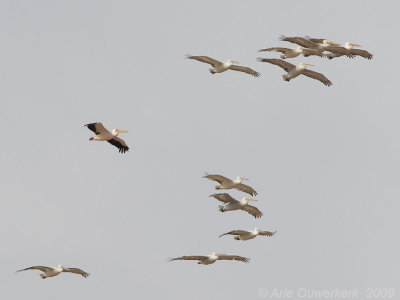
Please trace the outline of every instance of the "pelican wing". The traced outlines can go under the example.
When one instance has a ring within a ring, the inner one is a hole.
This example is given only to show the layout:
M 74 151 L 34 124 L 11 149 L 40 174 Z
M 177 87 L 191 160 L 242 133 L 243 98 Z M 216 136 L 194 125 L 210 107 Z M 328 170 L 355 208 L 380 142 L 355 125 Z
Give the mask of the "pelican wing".
M 305 69 L 301 71 L 301 75 L 302 74 L 311 78 L 316 79 L 323 83 L 323 84 L 327 86 L 331 86 L 332 84 L 332 82 L 322 74 L 311 70 Z
M 63 268 L 63 272 L 68 272 L 77 274 L 81 275 L 85 278 L 87 278 L 90 274 L 78 268 Z
M 262 212 L 255 207 L 247 204 L 242 207 L 242 211 L 243 210 L 247 212 L 256 218 L 260 218 L 263 215 Z
M 259 50 L 258 52 L 273 51 L 277 52 L 286 53 L 290 51 L 293 51 L 293 49 L 278 47 L 271 47 L 273 48 L 268 48 Z
M 118 148 L 120 153 L 124 153 L 129 150 L 129 148 L 126 144 L 124 140 L 123 140 L 118 137 L 114 137 L 111 139 L 106 141 L 113 145 L 117 147 Z
M 209 196 L 212 197 L 213 197 L 218 200 L 225 203 L 234 202 L 238 202 L 237 200 L 232 197 L 227 193 L 220 193 L 218 194 L 214 194 Z
M 219 64 L 221 64 L 223 63 L 219 61 L 214 59 L 207 56 L 192 56 L 188 54 L 186 57 L 188 59 L 193 59 L 202 62 L 207 63 L 213 66 L 214 67 Z
M 351 53 L 351 50 L 344 48 L 346 47 L 334 46 L 328 46 L 330 47 L 326 47 L 326 51 L 328 51 L 332 53 L 335 53 L 345 55 L 350 58 L 354 58 L 354 54 Z
M 312 38 L 306 35 L 305 38 L 310 41 L 317 44 L 323 44 L 323 41 L 328 39 L 322 38 Z M 339 44 L 334 42 L 329 42 L 332 43 L 334 45 L 339 46 Z
M 369 60 L 373 58 L 373 54 L 372 54 L 365 50 L 357 49 L 351 49 L 350 52 L 351 54 L 364 57 L 364 58 L 369 59 Z
M 305 38 L 299 37 L 291 37 L 281 36 L 280 39 L 282 41 L 287 41 L 301 46 L 307 48 L 312 48 L 314 49 L 319 46 L 315 43 Z
M 239 261 L 247 263 L 251 260 L 248 258 L 235 255 L 221 255 L 223 256 L 218 256 L 218 260 L 232 260 Z
M 263 231 L 259 231 L 259 235 L 267 236 L 271 236 L 275 235 L 276 231 L 275 232 Z
M 49 267 L 43 266 L 33 266 L 28 268 L 27 268 L 16 271 L 17 272 L 19 272 L 29 270 L 39 270 L 45 273 L 46 272 L 53 270 L 54 269 Z
M 259 77 L 260 75 L 261 74 L 248 67 L 233 65 L 232 64 L 229 68 L 229 69 L 246 73 L 251 75 L 255 77 Z
M 250 194 L 250 195 L 255 196 L 257 195 L 257 193 L 254 189 L 247 185 L 241 183 L 241 184 L 236 185 L 234 188 L 240 191 Z
M 175 258 L 170 258 L 169 261 L 184 260 L 197 260 L 201 261 L 206 259 L 209 257 L 205 256 L 200 256 L 194 255 L 196 256 L 183 256 Z
M 323 51 L 306 48 L 301 49 L 303 50 L 303 54 L 305 57 L 313 55 L 315 56 L 319 56 L 321 57 L 326 56 L 323 53 Z
M 249 233 L 248 231 L 240 230 L 234 230 L 223 234 L 218 237 L 221 237 L 227 235 L 245 235 Z
M 83 126 L 87 126 L 89 130 L 93 131 L 96 135 L 101 133 L 108 132 L 107 128 L 106 130 L 102 123 L 90 123 Z
M 261 62 L 265 62 L 273 64 L 278 66 L 282 68 L 287 72 L 288 72 L 292 69 L 296 67 L 296 66 L 283 60 L 279 59 L 271 59 L 261 58 L 257 58 L 257 60 Z
M 223 176 L 215 174 L 216 175 L 213 175 L 206 173 L 204 177 L 203 175 L 203 178 L 207 178 L 207 179 L 219 182 L 221 185 L 224 182 L 231 181 L 231 180 Z

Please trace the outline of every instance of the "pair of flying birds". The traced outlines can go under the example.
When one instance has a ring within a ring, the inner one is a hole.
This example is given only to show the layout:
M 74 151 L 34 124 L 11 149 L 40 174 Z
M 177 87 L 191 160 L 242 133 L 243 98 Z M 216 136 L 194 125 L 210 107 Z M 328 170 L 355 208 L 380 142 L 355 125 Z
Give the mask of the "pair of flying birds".
M 218 194 L 210 195 L 225 204 L 218 207 L 221 212 L 237 210 L 244 210 L 256 218 L 260 218 L 263 214 L 257 208 L 248 204 L 249 201 L 257 201 L 257 200 L 244 197 L 240 202 L 226 193 L 222 193 Z M 235 189 L 242 191 L 256 197 L 257 192 L 249 186 L 241 182 L 249 179 L 242 177 L 237 177 L 235 181 L 220 175 L 212 175 L 206 173 L 204 177 L 210 180 L 216 181 L 220 184 L 214 188 L 218 190 L 225 189 Z M 196 255 L 188 256 L 183 256 L 175 258 L 172 258 L 168 261 L 183 260 L 196 260 L 200 264 L 207 265 L 215 263 L 218 260 L 233 260 L 247 263 L 251 260 L 248 258 L 236 255 L 219 254 L 215 252 L 207 256 Z M 240 240 L 244 241 L 252 239 L 259 235 L 266 236 L 272 236 L 277 232 L 264 231 L 256 227 L 253 231 L 237 230 L 233 230 L 218 236 L 221 237 L 227 235 L 233 235 L 235 240 Z
M 327 86 L 331 86 L 332 82 L 322 74 L 314 71 L 308 70 L 307 67 L 313 65 L 305 63 L 301 63 L 297 66 L 289 63 L 281 59 L 297 57 L 301 54 L 306 57 L 313 55 L 323 57 L 327 57 L 330 59 L 342 56 L 346 56 L 352 58 L 356 56 L 361 56 L 368 59 L 372 59 L 373 55 L 365 50 L 355 49 L 353 48 L 361 45 L 359 45 L 347 42 L 343 46 L 325 39 L 316 39 L 306 36 L 305 38 L 299 37 L 287 37 L 283 36 L 279 39 L 297 44 L 299 46 L 295 49 L 276 47 L 259 50 L 259 52 L 266 51 L 273 51 L 282 52 L 283 54 L 280 59 L 257 58 L 258 61 L 270 63 L 278 66 L 284 69 L 287 73 L 282 76 L 285 81 L 288 81 L 302 75 L 318 80 Z M 207 56 L 196 56 L 186 55 L 187 58 L 210 64 L 213 68 L 209 70 L 212 74 L 226 72 L 224 71 L 231 70 L 244 72 L 256 77 L 260 77 L 259 73 L 250 68 L 236 65 L 238 62 L 234 61 L 230 59 L 226 62 L 221 62 Z M 331 52 L 328 54 L 324 54 L 325 51 Z

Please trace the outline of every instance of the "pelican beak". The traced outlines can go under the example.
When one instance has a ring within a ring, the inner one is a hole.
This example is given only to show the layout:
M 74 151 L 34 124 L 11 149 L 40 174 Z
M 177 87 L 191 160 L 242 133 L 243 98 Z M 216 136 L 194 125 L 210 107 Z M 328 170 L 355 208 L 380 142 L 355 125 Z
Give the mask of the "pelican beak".
M 355 47 L 363 47 L 361 45 L 355 44 L 350 44 L 350 46 Z
M 239 64 L 239 62 L 235 61 L 233 61 L 233 64 Z
M 220 256 L 224 256 L 226 254 L 222 254 L 218 253 L 214 255 L 219 257 Z
M 241 180 L 243 181 L 244 180 L 250 180 L 248 178 L 244 178 L 242 176 Z
M 123 130 L 117 130 L 118 133 L 126 133 L 129 131 Z
M 246 198 L 247 201 L 251 201 L 255 202 L 259 200 L 248 198 Z
M 311 67 L 316 65 L 308 64 L 304 64 L 307 66 L 311 66 Z

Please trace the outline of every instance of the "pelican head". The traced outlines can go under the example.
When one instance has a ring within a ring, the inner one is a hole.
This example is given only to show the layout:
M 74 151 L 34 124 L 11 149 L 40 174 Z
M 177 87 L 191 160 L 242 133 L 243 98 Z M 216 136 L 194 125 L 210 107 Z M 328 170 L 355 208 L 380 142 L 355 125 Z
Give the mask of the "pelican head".
M 209 69 L 209 70 L 211 74 L 215 74 L 216 73 L 214 69 Z
M 306 69 L 308 65 L 309 66 L 313 66 L 315 65 L 305 63 L 301 63 L 300 65 L 299 63 L 299 68 L 304 69 Z
M 236 180 L 237 182 L 241 183 L 243 181 L 250 180 L 247 178 L 238 176 Z
M 60 264 L 60 266 L 59 264 L 57 268 L 62 271 L 63 271 L 64 268 L 63 265 Z
M 246 197 L 243 197 L 241 202 L 245 204 L 245 205 L 249 202 L 253 202 L 251 201 L 255 202 L 258 201 L 258 200 Z
M 350 49 L 354 47 L 361 47 L 361 45 L 348 42 L 345 43 L 345 48 Z
M 231 59 L 230 59 L 226 62 L 231 65 L 238 64 L 240 63 Z
M 124 133 L 129 132 L 125 130 L 113 129 L 112 132 L 113 136 L 118 136 L 119 133 Z

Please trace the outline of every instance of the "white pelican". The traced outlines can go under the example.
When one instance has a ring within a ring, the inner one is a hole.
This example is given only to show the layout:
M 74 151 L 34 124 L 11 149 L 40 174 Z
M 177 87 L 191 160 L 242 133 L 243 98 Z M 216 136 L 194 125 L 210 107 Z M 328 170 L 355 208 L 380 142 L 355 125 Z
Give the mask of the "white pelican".
M 215 263 L 215 261 L 220 260 L 233 260 L 248 263 L 251 259 L 235 255 L 231 255 L 216 253 L 215 252 L 210 255 L 206 256 L 201 256 L 197 255 L 191 256 L 185 256 L 174 258 L 170 258 L 169 261 L 182 260 L 198 260 L 198 264 L 209 265 Z
M 279 40 L 286 41 L 297 44 L 303 47 L 312 49 L 325 51 L 327 47 L 334 46 L 339 46 L 339 44 L 325 39 L 315 39 L 315 42 L 311 41 L 308 37 L 304 38 L 300 37 L 289 37 L 281 36 Z
M 17 272 L 19 272 L 29 270 L 39 270 L 43 272 L 40 276 L 42 279 L 46 279 L 48 277 L 53 277 L 58 275 L 62 272 L 68 272 L 77 274 L 81 275 L 85 278 L 86 278 L 90 275 L 89 274 L 78 268 L 65 268 L 64 266 L 60 265 L 58 267 L 54 268 L 42 266 L 34 266 L 16 271 Z
M 224 63 L 214 59 L 207 56 L 192 56 L 188 54 L 186 57 L 188 59 L 192 59 L 212 65 L 215 68 L 209 69 L 209 70 L 211 74 L 226 72 L 224 71 L 231 70 L 238 71 L 247 73 L 255 77 L 259 77 L 260 75 L 259 73 L 255 71 L 248 67 L 239 66 L 234 64 L 238 64 L 239 63 L 230 59 L 226 62 L 224 62 Z
M 247 202 L 254 201 L 258 201 L 258 200 L 245 197 L 241 200 L 239 201 L 230 196 L 229 194 L 225 193 L 222 193 L 218 194 L 214 194 L 209 196 L 209 197 L 213 197 L 218 200 L 224 203 L 225 203 L 225 205 L 221 205 L 218 207 L 220 212 L 239 210 L 243 210 L 247 212 L 256 218 L 259 218 L 263 215 L 262 212 L 255 207 L 247 204 L 249 203 Z
M 236 180 L 232 180 L 220 175 L 214 174 L 216 175 L 212 175 L 205 172 L 205 176 L 202 177 L 211 180 L 216 181 L 220 183 L 220 185 L 214 188 L 218 190 L 223 189 L 231 189 L 233 188 L 244 192 L 249 194 L 253 196 L 257 196 L 257 192 L 254 189 L 249 186 L 242 184 L 242 181 L 249 180 L 248 178 L 241 177 L 237 176 Z
M 318 50 L 306 48 L 299 46 L 296 47 L 298 48 L 293 49 L 277 47 L 270 48 L 264 49 L 259 50 L 259 52 L 270 51 L 280 52 L 284 54 L 280 56 L 282 59 L 298 57 L 301 53 L 304 57 L 307 57 L 313 55 L 323 57 L 325 56 L 322 50 Z
M 355 47 L 361 47 L 361 45 L 355 44 L 348 42 L 346 42 L 343 47 L 330 47 L 326 50 L 332 52 L 326 55 L 329 59 L 330 59 L 338 57 L 345 55 L 350 58 L 354 58 L 356 56 L 360 56 L 370 60 L 373 58 L 373 54 L 372 54 L 365 50 L 357 49 L 352 48 Z
M 83 125 L 86 126 L 97 135 L 88 139 L 91 141 L 106 141 L 115 146 L 118 148 L 120 153 L 124 153 L 129 150 L 129 148 L 126 144 L 124 140 L 120 139 L 118 136 L 119 133 L 125 133 L 129 131 L 114 129 L 113 128 L 112 132 L 108 131 L 102 124 L 103 123 L 91 123 L 89 124 Z
M 225 233 L 219 236 L 220 237 L 227 235 L 234 235 L 234 239 L 236 240 L 240 240 L 244 241 L 252 239 L 259 235 L 266 236 L 272 236 L 277 232 L 264 231 L 258 228 L 256 228 L 252 231 L 236 230 L 235 230 Z
M 277 59 L 272 59 L 258 58 L 257 60 L 261 62 L 266 62 L 279 66 L 284 69 L 288 73 L 282 76 L 285 81 L 289 81 L 294 78 L 302 74 L 308 77 L 321 81 L 324 85 L 328 86 L 332 86 L 332 82 L 322 74 L 317 72 L 316 72 L 306 69 L 307 66 L 313 66 L 313 65 L 302 63 L 296 66 L 287 62 L 283 60 Z

